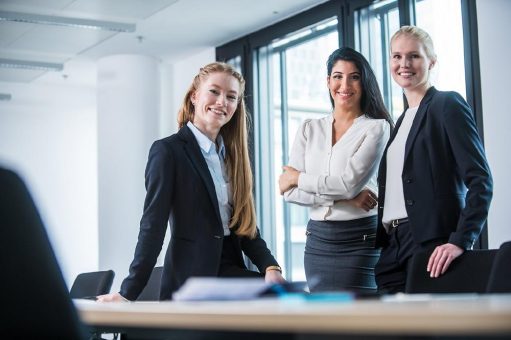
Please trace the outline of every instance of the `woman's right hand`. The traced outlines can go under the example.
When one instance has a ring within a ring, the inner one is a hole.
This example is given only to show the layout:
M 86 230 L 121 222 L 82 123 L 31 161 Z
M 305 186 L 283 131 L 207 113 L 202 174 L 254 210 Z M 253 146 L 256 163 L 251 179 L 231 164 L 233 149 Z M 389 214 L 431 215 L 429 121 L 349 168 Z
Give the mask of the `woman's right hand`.
M 128 301 L 118 293 L 109 293 L 111 294 L 100 295 L 96 297 L 96 301 L 101 302 L 123 302 Z
M 279 180 L 279 184 L 280 194 L 282 195 L 287 191 L 297 186 L 300 173 L 299 171 L 294 168 L 290 166 L 283 166 L 283 168 L 284 172 L 280 175 Z
M 367 189 L 363 189 L 357 196 L 350 200 L 347 200 L 346 202 L 358 208 L 362 209 L 366 211 L 369 211 L 377 206 L 378 199 L 376 194 L 374 194 L 371 190 Z

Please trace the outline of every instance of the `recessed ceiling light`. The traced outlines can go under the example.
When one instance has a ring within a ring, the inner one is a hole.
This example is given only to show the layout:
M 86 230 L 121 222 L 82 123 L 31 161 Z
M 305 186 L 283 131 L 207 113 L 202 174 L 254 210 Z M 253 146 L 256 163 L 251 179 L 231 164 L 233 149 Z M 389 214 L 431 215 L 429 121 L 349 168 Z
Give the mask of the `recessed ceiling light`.
M 55 25 L 69 27 L 103 30 L 119 32 L 134 32 L 136 28 L 136 24 L 114 22 L 68 17 L 42 15 L 19 12 L 0 11 L 0 21 L 8 21 L 28 23 L 38 24 Z
M 10 101 L 12 98 L 11 94 L 5 93 L 0 93 L 0 101 Z
M 25 69 L 31 70 L 54 71 L 61 71 L 63 68 L 63 64 L 34 61 L 19 60 L 11 59 L 4 59 L 0 58 L 0 67 L 6 68 Z

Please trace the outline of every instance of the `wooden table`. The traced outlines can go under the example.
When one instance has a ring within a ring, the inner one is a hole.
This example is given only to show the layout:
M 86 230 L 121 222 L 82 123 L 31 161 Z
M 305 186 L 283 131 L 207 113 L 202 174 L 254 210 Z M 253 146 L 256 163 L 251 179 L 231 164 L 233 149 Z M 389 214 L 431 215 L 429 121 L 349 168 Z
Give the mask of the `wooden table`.
M 111 330 L 120 331 L 127 329 L 171 331 L 183 329 L 192 330 L 239 332 L 260 332 L 281 334 L 349 335 L 380 336 L 457 336 L 461 337 L 478 336 L 485 338 L 490 336 L 511 337 L 511 294 L 493 295 L 458 294 L 441 296 L 425 295 L 401 295 L 387 298 L 346 302 L 325 301 L 319 302 L 270 299 L 243 301 L 171 302 L 99 303 L 91 301 L 76 300 L 75 304 L 84 323 L 102 330 Z

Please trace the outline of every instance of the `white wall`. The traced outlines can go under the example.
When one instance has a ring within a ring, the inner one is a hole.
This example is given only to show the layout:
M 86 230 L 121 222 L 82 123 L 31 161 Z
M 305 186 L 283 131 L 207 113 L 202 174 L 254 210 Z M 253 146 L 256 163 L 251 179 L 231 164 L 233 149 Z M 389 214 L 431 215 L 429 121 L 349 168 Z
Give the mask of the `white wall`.
M 63 80 L 57 84 L 49 84 L 39 80 L 28 84 L 0 83 L 0 92 L 12 93 L 12 100 L 8 102 L 0 102 L 0 164 L 17 170 L 27 183 L 46 225 L 49 236 L 61 265 L 66 280 L 70 285 L 76 275 L 83 271 L 96 270 L 98 263 L 97 193 L 97 165 L 96 100 L 94 88 L 72 85 Z
M 511 224 L 508 213 L 511 189 L 511 179 L 510 175 L 511 163 L 510 153 L 508 144 L 509 130 L 511 126 L 511 113 L 509 109 L 510 105 L 508 101 L 510 91 L 511 70 L 508 60 L 511 53 L 511 49 L 509 32 L 511 32 L 511 0 L 478 0 L 476 4 L 477 8 L 480 65 L 481 70 L 483 117 L 485 146 L 494 180 L 494 194 L 488 220 L 489 228 L 489 248 L 498 248 L 502 242 L 511 241 Z
M 149 147 L 158 136 L 160 89 L 159 59 L 140 55 L 112 55 L 100 59 L 97 64 L 98 73 L 97 90 L 98 132 L 98 192 L 99 270 L 113 269 L 116 274 L 114 281 L 115 288 L 119 285 L 121 279 L 127 275 L 129 261 L 133 256 L 138 233 L 138 224 L 141 214 L 145 195 L 144 182 L 144 173 Z

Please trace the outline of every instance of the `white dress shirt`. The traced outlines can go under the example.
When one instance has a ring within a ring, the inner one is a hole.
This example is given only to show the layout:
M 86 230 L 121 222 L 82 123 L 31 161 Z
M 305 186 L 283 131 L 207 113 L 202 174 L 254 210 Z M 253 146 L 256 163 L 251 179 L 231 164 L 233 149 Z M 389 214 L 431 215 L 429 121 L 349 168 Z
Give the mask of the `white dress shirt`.
M 222 136 L 219 134 L 216 140 L 218 147 L 218 151 L 215 143 L 213 142 L 189 121 L 187 125 L 194 135 L 200 147 L 203 156 L 206 161 L 209 171 L 213 180 L 214 185 L 224 232 L 224 236 L 230 235 L 229 224 L 232 216 L 233 206 L 233 199 L 228 176 L 225 165 L 225 148 Z
M 384 207 L 383 211 L 382 222 L 388 232 L 390 222 L 395 219 L 399 219 L 408 217 L 405 205 L 402 177 L 406 142 L 414 119 L 418 110 L 418 106 L 413 108 L 408 108 L 395 137 L 387 149 L 386 160 L 386 183 Z
M 377 208 L 367 211 L 355 207 L 343 201 L 354 197 L 359 194 L 362 189 L 367 188 L 377 194 L 376 174 L 382 154 L 390 133 L 390 126 L 385 119 L 372 119 L 363 115 L 355 119 L 352 125 L 336 143 L 332 146 L 332 133 L 333 115 L 319 119 L 305 120 L 297 133 L 290 155 L 289 165 L 300 171 L 298 186 L 287 191 L 284 195 L 286 201 L 310 207 L 310 219 L 315 220 L 349 220 L 372 216 L 377 214 Z

